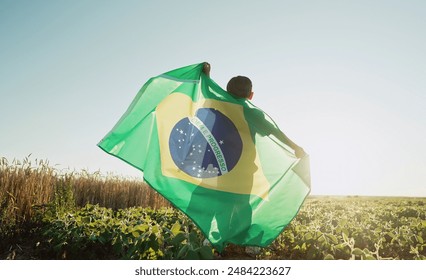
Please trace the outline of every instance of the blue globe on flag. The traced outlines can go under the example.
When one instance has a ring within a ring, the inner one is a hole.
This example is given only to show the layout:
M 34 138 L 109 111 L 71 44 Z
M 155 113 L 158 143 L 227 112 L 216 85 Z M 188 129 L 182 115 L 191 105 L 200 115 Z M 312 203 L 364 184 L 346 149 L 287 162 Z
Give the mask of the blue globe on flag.
M 173 128 L 169 138 L 169 147 L 172 158 L 177 167 L 190 176 L 198 178 L 210 178 L 220 176 L 229 172 L 234 168 L 241 156 L 242 152 L 242 141 L 237 129 L 230 119 L 218 110 L 210 108 L 201 108 L 196 111 L 195 117 L 189 117 L 179 120 Z

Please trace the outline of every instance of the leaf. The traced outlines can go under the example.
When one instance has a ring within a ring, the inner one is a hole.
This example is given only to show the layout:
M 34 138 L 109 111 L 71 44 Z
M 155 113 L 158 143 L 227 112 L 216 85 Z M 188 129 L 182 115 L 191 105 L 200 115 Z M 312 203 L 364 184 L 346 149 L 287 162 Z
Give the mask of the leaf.
M 89 240 L 92 241 L 96 241 L 97 238 L 95 234 L 92 233 L 89 237 Z
M 364 259 L 367 260 L 375 260 L 377 259 L 373 256 L 368 254 L 367 255 L 366 254 Z
M 196 251 L 192 250 L 189 250 L 186 255 L 184 259 L 187 260 L 196 260 L 200 259 L 200 258 Z
M 187 244 L 185 244 L 179 251 L 177 255 L 177 258 L 180 259 L 181 259 L 186 256 L 187 253 L 189 249 L 189 245 Z
M 204 246 L 200 248 L 199 253 L 201 257 L 201 259 L 209 260 L 213 259 L 213 253 L 211 247 L 207 246 Z
M 172 226 L 171 231 L 173 234 L 174 235 L 176 235 L 180 232 L 181 226 L 176 220 L 176 223 Z
M 361 249 L 357 248 L 355 248 L 352 250 L 352 254 L 356 256 L 360 256 L 364 255 L 364 253 Z
M 149 229 L 149 225 L 145 224 L 141 224 L 136 226 L 135 225 L 134 230 L 135 230 L 143 232 L 147 231 Z
M 347 219 L 340 219 L 339 224 L 340 225 L 344 227 L 347 225 L 348 221 Z
M 324 258 L 324 260 L 334 260 L 335 259 L 333 255 L 329 254 L 327 254 Z
M 342 232 L 342 235 L 344 242 L 348 243 L 349 240 L 347 234 L 344 233 L 346 232 Z
M 394 233 L 390 232 L 388 232 L 387 235 L 393 239 L 396 237 Z
M 151 233 L 157 234 L 160 230 L 158 226 L 159 225 L 154 225 L 151 230 L 153 232 Z
M 341 244 L 337 244 L 334 248 L 339 250 L 343 250 L 347 245 L 343 243 L 339 243 Z
M 189 240 L 190 244 L 194 247 L 194 245 L 198 246 L 198 239 L 197 235 L 195 231 L 191 231 L 193 232 L 190 232 L 189 236 Z
M 331 241 L 333 244 L 338 244 L 338 240 L 337 237 L 331 234 L 327 234 L 327 236 Z
M 130 246 L 129 250 L 126 253 L 126 254 L 125 258 L 127 259 L 131 259 L 133 255 L 137 250 L 138 249 L 137 246 Z
M 160 248 L 159 244 L 155 238 L 154 239 L 150 237 L 150 241 L 148 242 L 148 246 L 154 250 L 155 251 L 159 250 L 159 246 Z
M 172 239 L 171 243 L 176 246 L 186 239 L 184 234 L 181 232 Z
M 304 239 L 307 241 L 311 240 L 313 237 L 311 233 L 309 232 L 305 234 Z

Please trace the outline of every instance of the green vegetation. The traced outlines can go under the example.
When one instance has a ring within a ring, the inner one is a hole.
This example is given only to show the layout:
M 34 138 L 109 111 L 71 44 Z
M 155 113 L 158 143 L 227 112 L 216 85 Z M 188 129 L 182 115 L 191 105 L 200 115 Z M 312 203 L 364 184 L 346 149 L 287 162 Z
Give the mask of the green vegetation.
M 412 198 L 338 197 L 314 197 L 307 200 L 296 218 L 263 254 L 263 258 L 304 259 L 413 259 L 426 259 L 426 245 L 424 241 L 426 237 L 425 198 Z
M 23 163 L 15 162 L 10 165 L 4 158 L 0 163 L 0 259 L 210 259 L 215 258 L 302 259 L 426 259 L 425 243 L 426 237 L 425 198 L 327 197 L 308 197 L 297 216 L 276 240 L 267 248 L 263 248 L 257 256 L 249 256 L 238 246 L 227 246 L 222 256 L 218 256 L 192 222 L 181 212 L 170 207 L 167 202 L 142 182 L 112 177 L 103 178 L 98 174 L 79 173 L 63 174 L 41 162 L 34 166 L 26 159 Z
M 149 208 L 130 208 L 114 211 L 108 208 L 90 204 L 70 212 L 57 212 L 49 209 L 42 214 L 40 247 L 39 254 L 43 258 L 82 259 L 213 259 L 212 247 L 202 245 L 202 237 L 194 225 L 179 212 L 169 208 L 165 208 L 158 210 L 153 210 Z

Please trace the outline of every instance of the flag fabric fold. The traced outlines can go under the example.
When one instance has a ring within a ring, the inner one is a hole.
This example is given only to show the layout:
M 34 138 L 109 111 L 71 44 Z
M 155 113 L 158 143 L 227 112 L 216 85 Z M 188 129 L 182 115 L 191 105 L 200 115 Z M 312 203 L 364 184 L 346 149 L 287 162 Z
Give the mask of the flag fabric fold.
M 149 79 L 138 93 L 127 110 L 115 126 L 97 145 L 106 152 L 123 160 L 143 172 L 144 180 L 153 188 L 194 221 L 212 245 L 221 251 L 227 243 L 266 247 L 277 237 L 296 215 L 304 200 L 310 191 L 310 182 L 309 159 L 307 155 L 300 159 L 295 157 L 293 150 L 278 138 L 279 129 L 270 117 L 247 100 L 235 98 L 224 90 L 202 72 L 203 63 L 179 68 Z

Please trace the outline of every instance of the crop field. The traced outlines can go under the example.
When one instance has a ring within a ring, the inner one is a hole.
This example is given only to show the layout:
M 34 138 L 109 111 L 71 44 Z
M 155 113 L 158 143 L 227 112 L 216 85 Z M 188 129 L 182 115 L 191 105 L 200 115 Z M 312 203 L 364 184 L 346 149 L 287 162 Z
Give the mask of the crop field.
M 306 259 L 352 259 L 365 260 L 388 259 L 405 259 L 426 260 L 426 237 L 425 198 L 369 197 L 337 197 L 311 196 L 307 198 L 298 215 L 271 245 L 256 252 L 247 252 L 243 247 L 230 245 L 220 254 L 213 249 L 193 223 L 181 212 L 173 208 L 161 197 L 142 182 L 113 176 L 103 177 L 99 174 L 90 174 L 84 171 L 64 174 L 51 167 L 45 162 L 38 162 L 34 165 L 27 159 L 10 163 L 3 158 L 0 162 L 0 259 Z

